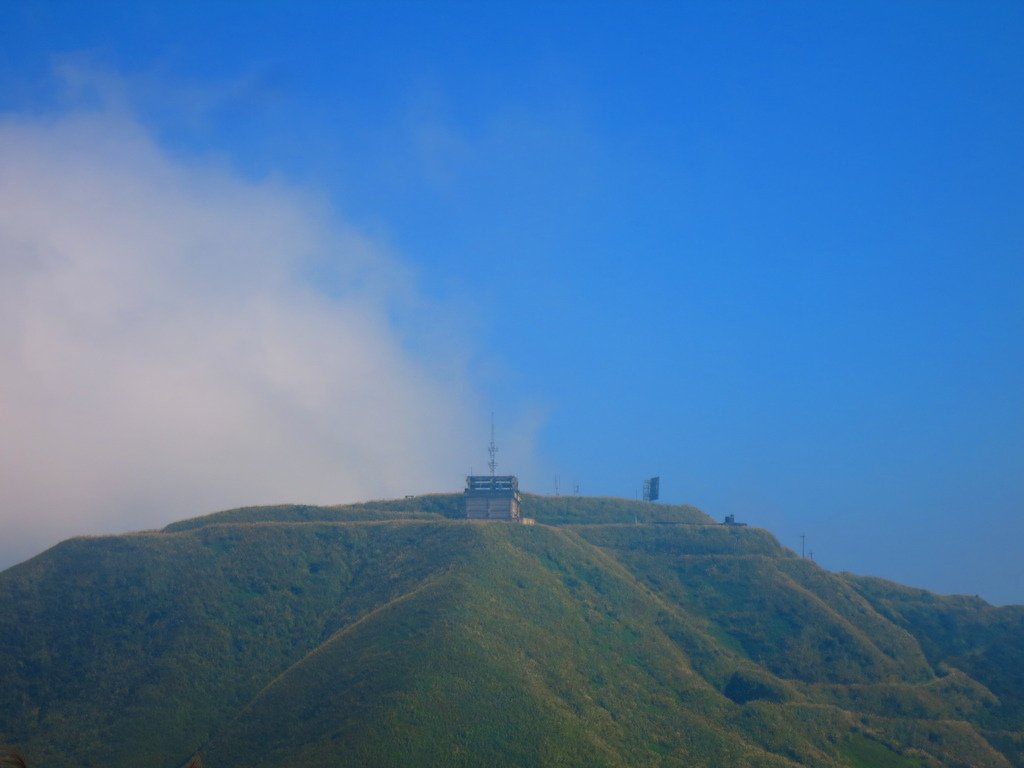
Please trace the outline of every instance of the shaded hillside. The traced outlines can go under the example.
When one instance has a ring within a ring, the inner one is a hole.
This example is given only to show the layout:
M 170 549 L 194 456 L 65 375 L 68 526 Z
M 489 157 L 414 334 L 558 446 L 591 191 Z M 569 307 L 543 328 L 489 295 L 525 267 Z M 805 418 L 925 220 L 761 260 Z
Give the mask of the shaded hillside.
M 962 671 L 964 676 L 986 686 L 995 697 L 978 719 L 989 739 L 1020 765 L 1024 763 L 1024 739 L 1020 733 L 1024 715 L 1024 606 L 993 607 L 978 597 L 938 595 L 875 578 L 857 577 L 844 573 L 844 578 L 886 618 L 919 638 L 922 651 L 935 668 Z
M 284 506 L 233 510 L 177 523 L 160 532 L 69 541 L 0 575 L 0 741 L 19 745 L 37 766 L 179 766 L 199 750 L 207 766 L 338 765 L 1021 766 L 1024 735 L 1019 657 L 1024 647 L 1023 609 L 997 609 L 977 600 L 941 597 L 876 580 L 831 574 L 783 548 L 764 530 L 718 526 L 695 508 L 578 497 L 524 497 L 524 513 L 547 525 L 526 526 L 460 520 L 458 495 L 439 495 L 334 507 Z

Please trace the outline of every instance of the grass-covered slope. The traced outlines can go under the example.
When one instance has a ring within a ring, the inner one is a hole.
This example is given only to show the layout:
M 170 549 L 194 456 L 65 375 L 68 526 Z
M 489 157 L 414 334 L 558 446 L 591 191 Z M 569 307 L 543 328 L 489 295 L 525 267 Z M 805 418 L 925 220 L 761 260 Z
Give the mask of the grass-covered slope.
M 1024 606 L 994 607 L 977 597 L 936 595 L 876 578 L 860 577 L 844 574 L 845 579 L 889 620 L 919 638 L 923 652 L 935 668 L 952 670 L 956 677 L 971 681 L 971 685 L 983 685 L 993 696 L 972 718 L 981 725 L 986 737 L 1018 765 L 1024 765 L 1024 736 L 1021 732 L 1024 719 Z
M 219 512 L 174 523 L 164 529 L 168 532 L 177 532 L 225 523 L 290 522 L 346 522 L 372 520 L 415 519 L 461 519 L 465 516 L 463 495 L 452 493 L 410 497 L 330 506 L 300 505 L 280 505 L 238 508 Z M 656 524 L 705 524 L 714 522 L 706 515 L 691 505 L 666 505 L 616 498 L 567 496 L 551 497 L 523 494 L 522 515 L 543 524 L 558 525 L 571 523 L 582 524 L 647 523 Z
M 34 766 L 178 766 L 199 750 L 208 768 L 236 766 L 532 765 L 795 766 L 1021 766 L 1024 740 L 1020 654 L 1024 641 L 1021 612 L 824 571 L 783 548 L 764 530 L 718 526 L 696 509 L 612 499 L 524 496 L 524 514 L 538 520 L 536 527 L 461 520 L 458 495 L 440 495 L 335 507 L 282 506 L 241 509 L 200 517 L 149 534 L 72 540 L 0 575 L 0 740 L 23 748 Z
M 380 524 L 214 526 L 186 534 L 155 534 L 72 540 L 0 576 L 0 742 L 23 744 L 40 766 L 80 764 L 175 766 L 200 746 L 225 714 L 244 706 L 262 687 L 346 623 L 405 592 L 447 565 L 472 543 L 466 532 L 400 522 Z
M 204 751 L 208 766 L 273 766 L 292 760 L 304 766 L 353 765 L 637 765 L 656 757 L 664 764 L 788 765 L 721 723 L 731 703 L 693 672 L 683 651 L 655 626 L 657 617 L 642 588 L 592 550 L 556 531 L 487 524 L 472 525 L 482 542 L 473 557 L 347 628 L 264 690 Z M 272 743 L 259 735 L 274 731 Z
M 433 494 L 408 499 L 372 501 L 355 504 L 327 506 L 283 504 L 278 505 L 236 508 L 173 523 L 165 528 L 165 532 L 180 532 L 220 524 L 258 523 L 265 522 L 293 523 L 308 522 L 346 522 L 419 519 L 426 520 L 454 519 L 462 516 L 462 498 L 455 494 Z

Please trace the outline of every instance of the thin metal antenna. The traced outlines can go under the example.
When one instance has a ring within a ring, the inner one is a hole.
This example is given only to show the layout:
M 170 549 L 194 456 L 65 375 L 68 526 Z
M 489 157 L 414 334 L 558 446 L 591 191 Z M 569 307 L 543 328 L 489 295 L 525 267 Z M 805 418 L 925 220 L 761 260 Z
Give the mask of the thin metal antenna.
M 490 459 L 488 465 L 492 479 L 495 475 L 497 465 L 496 458 L 497 449 L 495 440 L 494 415 L 492 411 L 491 418 L 491 437 L 489 445 L 489 453 Z
M 805 534 L 801 534 L 801 558 L 805 558 Z

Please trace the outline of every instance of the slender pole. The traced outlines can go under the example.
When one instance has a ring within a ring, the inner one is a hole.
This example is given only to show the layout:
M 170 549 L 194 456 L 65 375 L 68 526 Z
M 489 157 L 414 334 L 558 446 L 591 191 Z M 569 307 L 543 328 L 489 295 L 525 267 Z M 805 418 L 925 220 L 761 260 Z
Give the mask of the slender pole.
M 801 534 L 801 558 L 805 558 L 805 534 Z
M 496 463 L 496 455 L 497 449 L 495 441 L 494 416 L 492 411 L 491 418 L 491 438 L 489 446 L 489 454 L 490 458 L 488 466 L 489 466 L 491 477 L 494 478 L 497 464 Z

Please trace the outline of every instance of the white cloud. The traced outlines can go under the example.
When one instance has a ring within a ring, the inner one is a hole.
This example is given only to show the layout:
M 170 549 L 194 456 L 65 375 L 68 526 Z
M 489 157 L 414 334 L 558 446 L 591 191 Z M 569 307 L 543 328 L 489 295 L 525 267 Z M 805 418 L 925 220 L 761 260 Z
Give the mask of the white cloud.
M 0 119 L 0 531 L 0 568 L 68 535 L 159 526 L 174 519 L 234 505 L 292 500 L 324 503 L 457 487 L 466 462 L 466 435 L 483 423 L 457 361 L 441 360 L 437 349 L 409 349 L 395 329 L 394 314 L 427 314 L 400 265 L 384 251 L 336 221 L 318 201 L 280 183 L 243 181 L 223 168 L 202 167 L 170 157 L 133 118 L 118 110 L 102 110 L 47 118 Z M 329 287 L 310 280 L 311 275 L 332 275 Z

